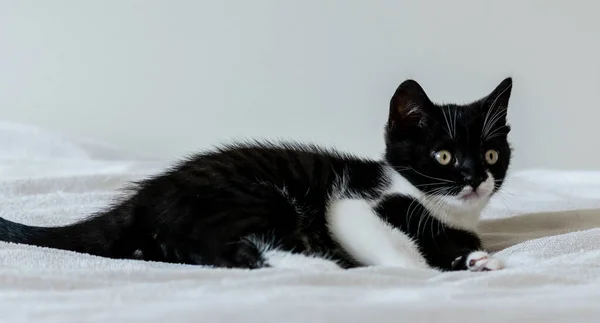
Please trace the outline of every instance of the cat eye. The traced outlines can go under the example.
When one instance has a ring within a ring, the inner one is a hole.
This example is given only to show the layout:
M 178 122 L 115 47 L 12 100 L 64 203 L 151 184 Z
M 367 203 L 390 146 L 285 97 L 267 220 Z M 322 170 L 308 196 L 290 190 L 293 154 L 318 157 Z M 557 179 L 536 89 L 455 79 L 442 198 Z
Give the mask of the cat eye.
M 490 165 L 493 165 L 498 161 L 499 155 L 498 151 L 494 150 L 495 149 L 491 149 L 485 152 L 485 158 L 486 162 Z
M 452 160 L 452 155 L 449 151 L 445 150 L 443 150 L 436 152 L 434 155 L 435 159 L 442 165 L 449 165 Z

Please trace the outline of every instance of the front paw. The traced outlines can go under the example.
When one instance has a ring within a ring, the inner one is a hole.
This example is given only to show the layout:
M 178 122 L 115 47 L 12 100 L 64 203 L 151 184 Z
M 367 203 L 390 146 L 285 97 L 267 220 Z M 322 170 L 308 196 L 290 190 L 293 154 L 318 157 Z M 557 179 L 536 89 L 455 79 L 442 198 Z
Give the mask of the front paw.
M 468 254 L 466 258 L 465 263 L 467 270 L 475 272 L 500 270 L 504 268 L 502 261 L 494 257 L 488 253 L 484 251 L 475 251 Z

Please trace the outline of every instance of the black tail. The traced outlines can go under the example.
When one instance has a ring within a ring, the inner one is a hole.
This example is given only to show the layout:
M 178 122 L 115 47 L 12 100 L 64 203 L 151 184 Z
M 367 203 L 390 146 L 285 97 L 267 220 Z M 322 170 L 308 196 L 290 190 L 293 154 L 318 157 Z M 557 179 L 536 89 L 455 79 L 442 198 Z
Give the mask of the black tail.
M 24 225 L 0 218 L 0 241 L 32 245 L 72 251 L 113 258 L 130 258 L 135 249 L 131 240 L 127 239 L 130 243 L 125 243 L 125 231 L 131 231 L 132 221 L 127 220 L 128 216 L 120 214 L 118 208 L 105 213 L 99 214 L 85 220 L 70 225 L 57 227 L 41 227 Z

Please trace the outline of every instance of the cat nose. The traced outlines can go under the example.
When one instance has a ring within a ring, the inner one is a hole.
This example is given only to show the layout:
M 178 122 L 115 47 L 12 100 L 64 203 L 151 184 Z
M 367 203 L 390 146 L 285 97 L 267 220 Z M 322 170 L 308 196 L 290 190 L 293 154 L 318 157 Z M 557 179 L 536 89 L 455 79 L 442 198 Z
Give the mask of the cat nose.
M 486 180 L 487 176 L 487 175 L 482 176 L 473 174 L 463 174 L 465 183 L 470 186 L 475 190 L 479 187 L 482 182 Z

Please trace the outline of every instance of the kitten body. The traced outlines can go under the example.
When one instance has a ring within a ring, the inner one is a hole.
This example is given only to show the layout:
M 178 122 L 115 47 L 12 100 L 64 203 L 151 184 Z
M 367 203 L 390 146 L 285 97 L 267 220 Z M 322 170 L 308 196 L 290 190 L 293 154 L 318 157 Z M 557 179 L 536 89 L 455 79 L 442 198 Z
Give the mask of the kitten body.
M 512 80 L 507 78 L 489 96 L 468 105 L 436 105 L 430 101 L 421 87 L 414 81 L 405 81 L 398 88 L 391 101 L 389 118 L 386 128 L 386 152 L 384 160 L 369 160 L 311 145 L 256 143 L 235 144 L 193 156 L 161 174 L 135 184 L 132 194 L 107 209 L 75 224 L 59 227 L 36 227 L 19 224 L 0 218 L 0 240 L 74 251 L 108 257 L 238 268 L 295 267 L 344 268 L 375 265 L 421 268 L 431 267 L 443 270 L 493 270 L 503 265 L 483 250 L 475 229 L 482 209 L 496 190 L 500 188 L 510 161 L 510 147 L 506 138 L 510 129 L 505 120 Z

